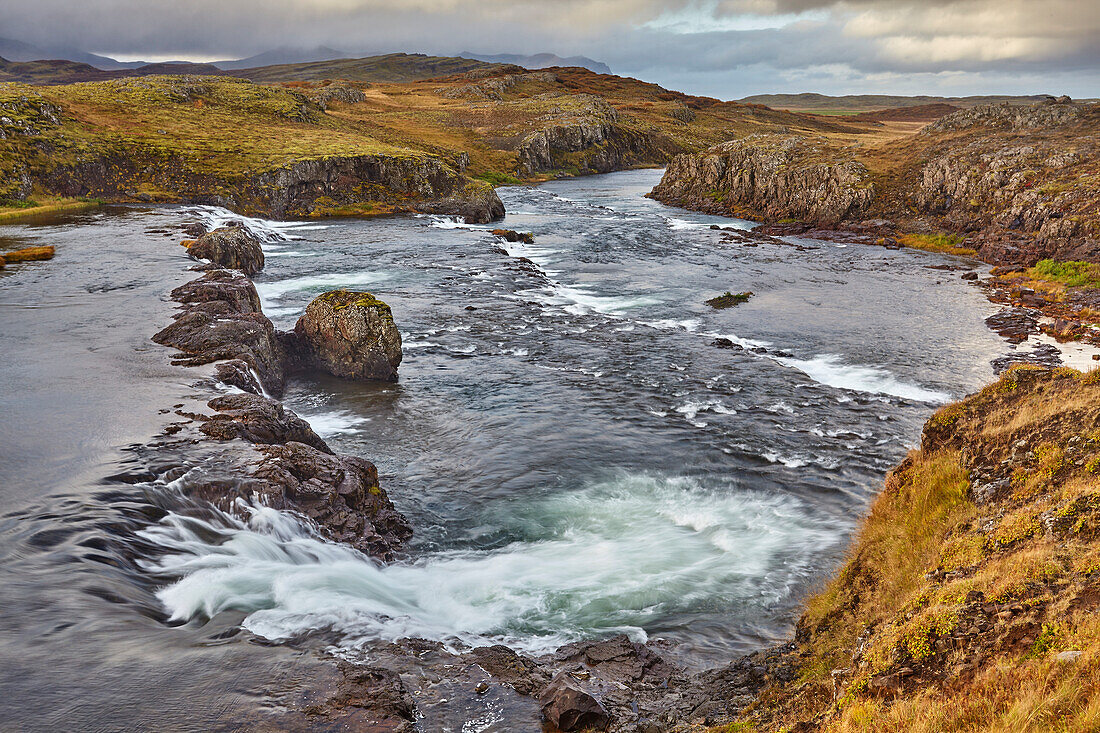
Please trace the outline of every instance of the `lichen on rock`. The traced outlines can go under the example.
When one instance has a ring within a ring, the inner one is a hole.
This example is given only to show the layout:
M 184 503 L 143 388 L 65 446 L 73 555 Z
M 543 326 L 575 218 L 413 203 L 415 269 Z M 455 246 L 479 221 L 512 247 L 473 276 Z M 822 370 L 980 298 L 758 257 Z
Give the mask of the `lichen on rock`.
M 308 305 L 287 342 L 299 363 L 317 368 L 339 377 L 358 380 L 396 381 L 398 367 L 402 358 L 400 333 L 395 324 L 390 307 L 370 293 L 337 289 L 318 296 Z

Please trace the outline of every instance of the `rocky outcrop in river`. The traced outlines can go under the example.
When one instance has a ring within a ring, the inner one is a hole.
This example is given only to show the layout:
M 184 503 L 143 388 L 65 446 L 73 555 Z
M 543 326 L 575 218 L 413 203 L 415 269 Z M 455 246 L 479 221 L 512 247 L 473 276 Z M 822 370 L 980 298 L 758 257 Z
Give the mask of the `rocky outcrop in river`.
M 324 293 L 310 303 L 287 339 L 297 360 L 303 364 L 347 379 L 396 381 L 398 366 L 402 360 L 401 339 L 389 306 L 369 293 L 343 290 Z
M 239 270 L 215 269 L 171 292 L 181 309 L 174 322 L 152 338 L 181 352 L 173 363 L 195 366 L 217 362 L 218 380 L 243 391 L 211 399 L 206 405 L 213 413 L 178 413 L 188 421 L 174 426 L 171 435 L 190 427 L 193 442 L 203 438 L 227 444 L 226 452 L 201 470 L 188 472 L 181 480 L 182 491 L 228 512 L 237 512 L 242 502 L 257 502 L 276 509 L 292 511 L 311 520 L 325 536 L 383 560 L 390 560 L 413 531 L 380 487 L 376 467 L 361 457 L 337 455 L 306 421 L 265 393 L 281 394 L 289 366 L 303 367 L 301 356 L 286 349 L 284 343 L 306 347 L 310 359 L 344 376 L 381 374 L 374 378 L 395 379 L 401 341 L 388 307 L 366 294 L 340 291 L 322 296 L 309 307 L 300 336 L 279 333 L 262 311 L 254 283 L 244 274 L 262 267 L 262 252 L 255 237 L 241 227 L 228 227 L 201 235 L 189 253 Z M 241 442 L 248 448 L 231 448 Z
M 222 228 L 201 235 L 198 239 L 185 244 L 188 248 L 188 255 L 198 260 L 207 260 L 220 267 L 239 270 L 250 277 L 264 268 L 265 259 L 259 240 L 245 228 L 240 226 Z

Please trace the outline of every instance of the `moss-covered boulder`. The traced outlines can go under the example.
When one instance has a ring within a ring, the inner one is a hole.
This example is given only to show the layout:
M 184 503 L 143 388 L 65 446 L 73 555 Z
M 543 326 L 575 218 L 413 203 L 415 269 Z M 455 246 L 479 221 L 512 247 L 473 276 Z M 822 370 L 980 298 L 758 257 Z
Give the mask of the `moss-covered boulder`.
M 401 339 L 389 306 L 369 293 L 344 290 L 336 290 L 321 295 L 310 303 L 294 328 L 293 347 L 299 362 L 346 379 L 397 381 L 397 367 L 402 360 Z
M 188 246 L 188 254 L 195 259 L 207 260 L 221 267 L 239 270 L 250 276 L 260 271 L 265 265 L 264 255 L 259 241 L 253 234 L 243 227 L 224 227 L 204 234 Z

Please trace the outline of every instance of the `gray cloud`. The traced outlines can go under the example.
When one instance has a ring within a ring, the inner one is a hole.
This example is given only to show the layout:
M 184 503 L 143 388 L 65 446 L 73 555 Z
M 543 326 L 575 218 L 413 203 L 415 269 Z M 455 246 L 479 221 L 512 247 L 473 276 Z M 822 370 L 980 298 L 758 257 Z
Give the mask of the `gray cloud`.
M 417 51 L 430 53 L 489 52 L 582 54 L 603 60 L 622 72 L 717 96 L 736 97 L 763 84 L 774 90 L 811 89 L 859 92 L 882 85 L 913 86 L 934 93 L 953 88 L 996 91 L 1040 91 L 1045 80 L 1075 89 L 1077 94 L 1096 95 L 1100 62 L 1100 3 L 1083 0 L 631 0 L 194 0 L 184 3 L 155 0 L 4 0 L 0 7 L 0 35 L 49 47 L 70 46 L 108 54 L 166 56 L 239 57 L 283 45 L 306 47 L 325 44 L 353 52 Z

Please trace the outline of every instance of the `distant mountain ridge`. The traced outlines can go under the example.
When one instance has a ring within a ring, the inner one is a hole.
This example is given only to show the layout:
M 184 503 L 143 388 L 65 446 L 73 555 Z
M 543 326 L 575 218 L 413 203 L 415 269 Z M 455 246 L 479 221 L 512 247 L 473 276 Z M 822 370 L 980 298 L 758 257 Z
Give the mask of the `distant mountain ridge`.
M 596 73 L 607 74 L 613 74 L 611 68 L 603 63 L 584 56 L 561 57 L 550 53 L 542 53 L 531 55 L 509 54 L 478 54 L 464 50 L 458 56 L 462 58 L 473 59 L 491 63 L 511 64 L 529 69 L 539 69 L 551 67 L 578 67 L 585 68 Z
M 951 97 L 920 95 L 914 96 L 873 94 L 833 96 L 816 93 L 800 93 L 796 94 L 762 94 L 745 97 L 738 102 L 762 104 L 771 108 L 810 112 L 821 111 L 856 113 L 897 108 L 942 104 L 968 108 L 990 103 L 1031 104 L 1046 99 L 1049 95 L 996 95 Z
M 162 62 L 139 65 L 135 68 L 104 70 L 86 63 L 64 60 L 12 61 L 0 55 L 0 82 L 18 82 L 39 85 L 61 84 L 167 74 L 176 75 L 184 74 L 239 77 L 262 83 L 317 81 L 336 79 L 372 83 L 410 82 L 465 73 L 477 69 L 498 69 L 502 66 L 471 59 L 398 53 L 354 59 L 343 58 L 327 61 L 282 64 L 226 70 L 213 64 L 184 62 Z
M 223 70 L 231 70 L 255 68 L 267 66 L 306 63 L 352 58 L 357 55 L 324 46 L 319 46 L 310 49 L 293 47 L 281 47 L 241 59 L 220 61 L 213 62 L 214 65 Z

